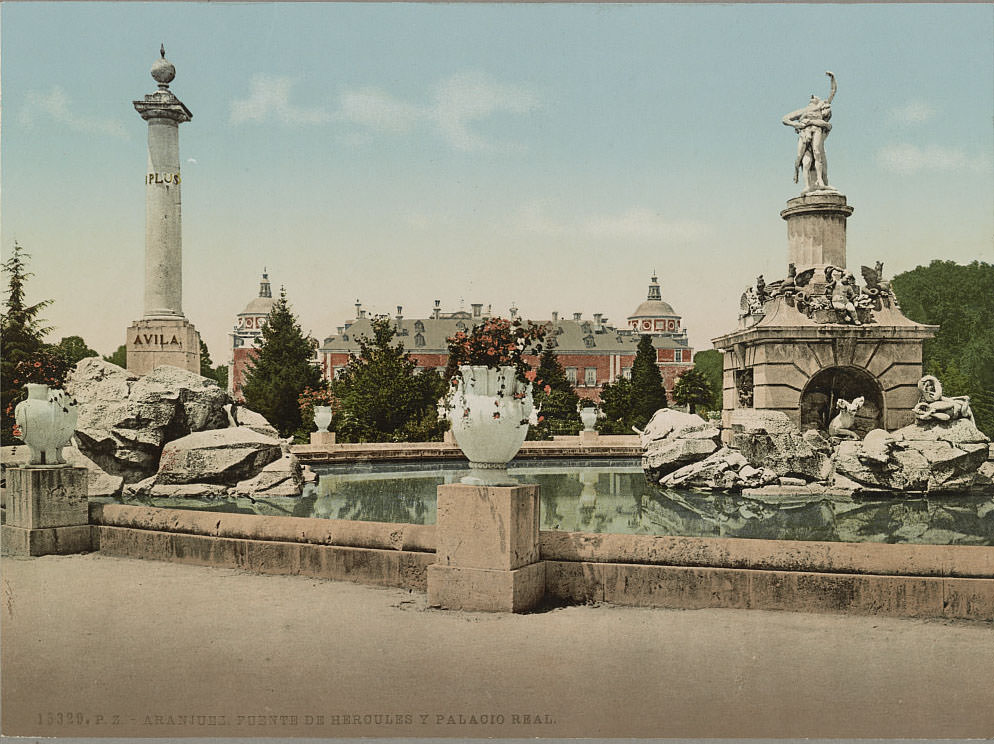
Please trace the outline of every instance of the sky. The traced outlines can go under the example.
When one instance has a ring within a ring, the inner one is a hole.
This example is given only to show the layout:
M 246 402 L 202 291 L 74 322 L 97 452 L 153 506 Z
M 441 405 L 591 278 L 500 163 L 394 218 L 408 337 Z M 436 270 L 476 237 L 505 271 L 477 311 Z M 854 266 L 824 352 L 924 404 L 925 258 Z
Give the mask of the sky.
M 848 222 L 848 267 L 883 261 L 888 277 L 935 259 L 994 262 L 994 7 L 986 4 L 828 5 L 254 3 L 4 3 L 0 7 L 2 121 L 0 131 L 0 249 L 6 259 L 15 240 L 31 255 L 28 300 L 53 299 L 43 316 L 55 327 L 50 340 L 78 334 L 100 353 L 111 354 L 143 311 L 146 127 L 131 103 L 156 89 L 149 72 L 162 44 L 178 73 L 170 88 L 194 114 L 181 128 L 184 312 L 203 335 L 215 364 L 228 361 L 234 316 L 256 295 L 264 266 L 277 292 L 283 287 L 304 331 L 322 340 L 355 315 L 356 300 L 371 312 L 426 317 L 438 298 L 446 312 L 478 302 L 505 316 L 513 303 L 525 317 L 602 313 L 619 326 L 644 298 L 653 271 L 698 351 L 736 326 L 740 294 L 761 273 L 768 283 L 787 274 L 786 226 L 778 214 L 800 190 L 792 181 L 796 134 L 779 119 L 829 91 L 828 69 L 839 82 L 826 147 L 830 180 L 856 210 Z

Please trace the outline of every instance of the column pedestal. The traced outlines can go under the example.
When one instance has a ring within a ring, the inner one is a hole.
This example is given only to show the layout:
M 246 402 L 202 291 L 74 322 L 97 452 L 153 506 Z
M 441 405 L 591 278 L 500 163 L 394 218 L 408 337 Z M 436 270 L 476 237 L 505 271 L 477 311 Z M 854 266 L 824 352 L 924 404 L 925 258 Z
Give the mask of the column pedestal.
M 539 487 L 535 485 L 515 486 L 478 486 L 452 484 L 438 486 L 436 534 L 436 564 L 428 567 L 427 584 L 429 605 L 449 609 L 502 612 L 521 612 L 536 605 L 545 594 L 545 566 L 539 557 Z
M 2 528 L 3 551 L 10 555 L 31 556 L 84 552 L 91 549 L 87 494 L 87 469 L 79 467 L 60 466 L 56 467 L 13 467 L 7 469 L 7 522 Z
M 845 195 L 837 192 L 817 192 L 789 199 L 785 210 L 781 211 L 781 217 L 787 222 L 788 238 L 788 261 L 795 264 L 798 273 L 810 268 L 816 268 L 814 283 L 824 283 L 824 268 L 830 264 L 843 269 L 846 265 L 846 221 L 853 211 L 853 207 L 847 205 Z
M 126 345 L 128 371 L 140 376 L 148 374 L 158 366 L 167 365 L 176 367 L 200 374 L 200 337 L 194 326 L 183 315 L 172 318 L 149 318 L 136 321 L 128 328 Z

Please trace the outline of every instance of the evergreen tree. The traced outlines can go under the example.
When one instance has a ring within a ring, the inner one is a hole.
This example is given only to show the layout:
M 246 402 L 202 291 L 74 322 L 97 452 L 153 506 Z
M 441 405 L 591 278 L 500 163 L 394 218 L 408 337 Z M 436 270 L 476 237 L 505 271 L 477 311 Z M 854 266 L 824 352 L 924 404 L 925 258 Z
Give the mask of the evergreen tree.
M 447 391 L 442 377 L 433 370 L 416 371 L 416 362 L 410 357 L 401 343 L 394 344 L 396 330 L 388 318 L 379 316 L 371 321 L 373 338 L 361 337 L 357 340 L 360 348 L 332 384 L 332 390 L 341 407 L 334 420 L 334 428 L 341 440 L 357 442 L 418 441 L 440 440 L 448 424 L 438 419 L 437 404 Z
M 226 389 L 228 373 L 227 365 L 212 366 L 212 360 L 207 346 L 201 337 L 200 342 L 200 375 L 209 379 L 215 380 L 222 389 Z
M 667 407 L 667 396 L 662 380 L 662 376 L 656 360 L 657 355 L 650 336 L 643 335 L 638 345 L 635 359 L 633 363 L 631 377 L 631 425 L 641 430 L 658 409 Z
M 285 290 L 281 289 L 280 298 L 275 302 L 259 337 L 254 341 L 259 353 L 246 364 L 246 380 L 243 389 L 246 407 L 262 415 L 285 437 L 300 429 L 302 422 L 297 398 L 305 388 L 317 388 L 321 383 L 321 371 L 312 362 L 312 349 L 288 303 Z
M 51 329 L 42 325 L 39 314 L 52 300 L 46 300 L 27 305 L 24 284 L 33 275 L 27 271 L 27 260 L 30 256 L 15 242 L 11 257 L 2 266 L 2 270 L 9 275 L 7 294 L 4 304 L 4 311 L 0 316 L 0 335 L 3 345 L 3 354 L 0 363 L 0 411 L 2 418 L 0 425 L 0 441 L 4 444 L 18 443 L 12 433 L 14 422 L 14 406 L 27 396 L 22 386 L 13 384 L 17 378 L 14 372 L 18 362 L 25 362 L 44 347 L 42 339 Z
M 705 413 L 712 406 L 715 397 L 710 382 L 705 374 L 695 367 L 684 372 L 678 377 L 673 390 L 673 399 L 677 404 L 688 406 L 690 413 L 696 413 L 699 406 Z
M 126 351 L 127 349 L 126 345 L 122 344 L 117 348 L 113 354 L 103 357 L 104 360 L 125 369 L 127 368 L 127 355 Z
M 71 367 L 75 366 L 78 362 L 85 358 L 98 356 L 97 352 L 87 346 L 86 342 L 79 336 L 71 336 L 67 337 L 63 337 L 58 344 L 52 348 L 61 355 L 67 364 Z
M 565 371 L 553 350 L 547 349 L 541 354 L 533 392 L 533 396 L 536 407 L 540 407 L 541 422 L 529 428 L 528 440 L 549 440 L 555 435 L 576 435 L 582 427 L 578 411 L 579 397 L 566 375 Z
M 600 407 L 603 417 L 599 418 L 595 425 L 596 430 L 602 434 L 613 435 L 631 435 L 632 384 L 630 378 L 622 377 L 611 383 L 604 384 L 600 392 L 601 402 Z

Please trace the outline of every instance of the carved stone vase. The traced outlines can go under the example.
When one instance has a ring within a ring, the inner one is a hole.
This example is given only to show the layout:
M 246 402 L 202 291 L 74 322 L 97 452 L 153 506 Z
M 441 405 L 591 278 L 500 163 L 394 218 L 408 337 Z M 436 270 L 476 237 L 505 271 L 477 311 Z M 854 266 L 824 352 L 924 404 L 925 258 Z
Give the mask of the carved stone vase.
M 471 469 L 504 469 L 517 453 L 525 440 L 531 415 L 534 408 L 530 383 L 524 383 L 516 379 L 516 372 L 513 366 L 493 367 L 464 365 L 459 367 L 459 375 L 448 399 L 451 427 L 456 443 L 469 460 Z
M 597 411 L 596 407 L 585 407 L 580 410 L 579 415 L 585 431 L 590 432 L 594 431 L 594 427 L 597 419 Z
M 333 417 L 332 406 L 314 406 L 314 421 L 317 427 L 317 431 L 327 433 Z
M 26 385 L 29 397 L 15 407 L 15 420 L 21 432 L 21 437 L 28 446 L 30 455 L 29 466 L 58 466 L 67 464 L 61 451 L 69 442 L 75 431 L 78 415 L 78 407 L 76 401 L 72 399 L 61 389 L 50 389 L 47 385 L 30 383 Z

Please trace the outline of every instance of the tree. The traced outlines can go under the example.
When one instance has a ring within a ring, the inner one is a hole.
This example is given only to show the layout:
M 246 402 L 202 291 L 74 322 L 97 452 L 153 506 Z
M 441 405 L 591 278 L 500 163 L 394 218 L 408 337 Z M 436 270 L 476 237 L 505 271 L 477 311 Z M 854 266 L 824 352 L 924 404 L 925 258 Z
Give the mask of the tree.
M 943 384 L 945 395 L 969 395 L 977 426 L 989 436 L 994 437 L 994 265 L 976 261 L 964 266 L 950 261 L 935 260 L 929 264 L 895 276 L 891 284 L 905 315 L 916 322 L 939 325 L 940 329 L 934 338 L 924 342 L 923 365 L 925 373 L 935 375 Z
M 102 357 L 104 360 L 125 369 L 127 368 L 127 348 L 125 344 L 121 344 L 112 355 Z
M 215 380 L 222 389 L 227 389 L 228 370 L 227 365 L 212 366 L 212 360 L 207 346 L 201 337 L 200 342 L 200 375 L 209 379 Z
M 320 369 L 312 363 L 312 350 L 287 300 L 285 289 L 281 289 L 280 297 L 274 304 L 260 335 L 255 341 L 258 354 L 246 364 L 246 380 L 243 389 L 246 407 L 264 416 L 279 432 L 285 438 L 300 429 L 302 420 L 297 398 L 305 388 L 317 388 L 321 383 Z
M 673 390 L 673 398 L 676 403 L 688 406 L 691 413 L 696 413 L 698 407 L 709 409 L 714 400 L 714 392 L 706 375 L 695 367 L 687 370 L 678 377 Z
M 604 416 L 596 425 L 598 431 L 605 434 L 631 434 L 633 427 L 642 430 L 656 410 L 667 407 L 667 396 L 662 381 L 662 376 L 656 361 L 656 352 L 650 336 L 644 334 L 640 339 L 629 379 L 621 378 L 612 383 L 605 384 L 601 391 L 601 410 Z
M 632 426 L 642 429 L 658 409 L 667 407 L 667 396 L 662 380 L 662 376 L 657 363 L 657 355 L 650 336 L 643 335 L 638 345 L 635 359 L 633 363 L 631 376 L 632 386 L 631 412 Z
M 576 435 L 582 427 L 577 408 L 579 404 L 579 397 L 566 375 L 565 371 L 553 350 L 547 349 L 541 354 L 533 392 L 535 405 L 540 408 L 541 421 L 536 425 L 529 428 L 528 438 L 534 440 L 549 440 L 555 435 Z
M 45 300 L 32 304 L 26 304 L 25 283 L 33 274 L 27 271 L 27 259 L 31 257 L 15 242 L 12 255 L 2 266 L 3 271 L 9 275 L 7 294 L 4 304 L 4 311 L 0 316 L 0 336 L 3 342 L 3 354 L 0 363 L 0 413 L 2 417 L 0 424 L 0 443 L 11 444 L 20 442 L 12 434 L 14 423 L 14 406 L 27 395 L 22 385 L 15 385 L 15 368 L 19 362 L 26 362 L 33 355 L 42 350 L 44 345 L 42 339 L 51 329 L 42 325 L 43 321 L 39 317 L 40 312 L 50 304 L 52 300 Z
M 694 356 L 694 368 L 700 371 L 708 381 L 714 394 L 713 400 L 705 407 L 710 411 L 720 411 L 722 407 L 723 373 L 723 356 L 720 351 L 713 349 L 696 352 Z
M 598 419 L 595 427 L 601 434 L 632 434 L 631 423 L 631 392 L 632 384 L 629 378 L 623 377 L 618 379 L 613 383 L 605 383 L 600 392 L 601 402 L 600 407 L 603 417 Z
M 82 337 L 73 335 L 75 336 L 63 337 L 58 344 L 53 347 L 64 359 L 69 366 L 73 367 L 80 361 L 85 358 L 99 356 L 97 352 L 87 346 Z
M 376 317 L 371 322 L 373 338 L 358 337 L 359 353 L 351 356 L 349 363 L 332 383 L 332 390 L 341 407 L 332 424 L 342 441 L 368 442 L 440 440 L 447 424 L 438 418 L 437 404 L 447 391 L 442 377 L 433 370 L 416 371 L 416 363 L 407 353 L 402 343 L 394 344 L 396 329 L 387 317 Z

